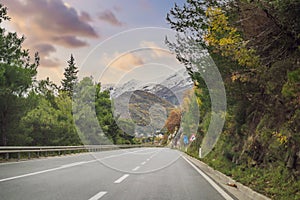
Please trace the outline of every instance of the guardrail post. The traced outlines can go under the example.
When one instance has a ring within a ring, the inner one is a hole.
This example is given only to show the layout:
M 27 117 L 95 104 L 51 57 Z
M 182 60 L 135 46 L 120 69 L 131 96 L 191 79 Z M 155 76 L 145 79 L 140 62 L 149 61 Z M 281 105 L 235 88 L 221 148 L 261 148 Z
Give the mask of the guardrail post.
M 9 153 L 6 153 L 6 160 L 9 160 Z
M 45 156 L 47 157 L 48 156 L 48 152 L 46 150 L 45 152 Z
M 20 152 L 18 152 L 18 158 L 17 158 L 19 162 L 20 160 Z
M 31 153 L 29 151 L 28 153 L 28 159 L 32 158 L 31 157 Z
M 39 150 L 37 153 L 37 158 L 39 158 Z

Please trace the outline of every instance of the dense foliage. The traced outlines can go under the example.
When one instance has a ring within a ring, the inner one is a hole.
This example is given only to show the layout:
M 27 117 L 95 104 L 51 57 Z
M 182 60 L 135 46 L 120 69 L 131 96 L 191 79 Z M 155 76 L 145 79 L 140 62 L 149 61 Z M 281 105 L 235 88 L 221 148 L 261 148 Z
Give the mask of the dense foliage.
M 12 130 L 14 130 L 16 125 L 16 121 L 19 121 L 24 112 L 26 112 L 27 108 L 28 107 L 23 105 L 29 103 L 24 96 L 28 91 L 32 84 L 35 76 L 37 72 L 36 69 L 40 60 L 36 54 L 35 62 L 31 63 L 28 50 L 22 49 L 22 44 L 24 40 L 24 37 L 19 38 L 16 33 L 7 33 L 4 28 L 0 28 L 0 98 L 0 129 L 1 137 L 0 141 L 2 145 L 13 144 Z M 9 17 L 6 15 L 7 11 L 6 7 L 0 6 L 0 23 L 4 20 L 9 20 Z
M 269 1 L 261 0 L 247 1 L 243 0 L 221 1 L 202 1 L 188 0 L 183 7 L 175 6 L 167 16 L 167 20 L 172 28 L 183 33 L 189 38 L 207 48 L 211 56 L 219 68 L 226 88 L 228 105 L 227 106 L 226 123 L 220 139 L 214 151 L 204 159 L 214 166 L 232 175 L 236 175 L 241 180 L 248 183 L 246 177 L 252 180 L 253 175 L 247 173 L 260 174 L 268 185 L 262 181 L 249 184 L 261 191 L 276 199 L 300 198 L 299 184 L 300 166 L 300 75 L 300 25 L 299 20 L 300 2 L 296 0 L 282 1 L 275 0 Z M 170 47 L 176 52 L 179 60 L 185 64 L 195 82 L 201 84 L 196 84 L 202 91 L 199 97 L 203 103 L 209 99 L 206 87 L 201 76 L 191 70 L 192 63 L 182 55 L 180 49 L 183 38 L 174 43 L 169 43 Z M 198 134 L 202 137 L 208 124 L 206 118 L 211 112 L 205 104 L 200 107 L 201 116 Z M 270 175 L 273 170 L 282 175 L 281 182 L 286 184 L 277 184 Z M 192 154 L 197 155 L 198 147 L 188 151 Z M 241 178 L 243 171 L 245 177 Z M 289 185 L 293 188 L 287 190 Z M 216 159 L 220 162 L 212 162 Z M 263 183 L 266 187 L 261 187 Z

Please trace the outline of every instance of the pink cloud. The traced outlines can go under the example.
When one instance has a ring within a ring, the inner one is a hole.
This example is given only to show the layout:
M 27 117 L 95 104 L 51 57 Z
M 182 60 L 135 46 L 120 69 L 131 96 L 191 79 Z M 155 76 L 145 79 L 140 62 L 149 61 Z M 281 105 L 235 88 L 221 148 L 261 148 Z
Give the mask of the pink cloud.
M 99 19 L 108 23 L 114 26 L 121 26 L 124 24 L 120 21 L 119 21 L 112 11 L 108 10 L 106 10 L 102 12 L 99 15 Z
M 27 26 L 33 25 L 36 30 L 42 33 L 46 33 L 45 36 L 53 35 L 57 36 L 62 35 L 72 35 L 78 37 L 97 38 L 98 36 L 93 27 L 80 18 L 80 16 L 73 7 L 68 7 L 60 0 L 51 0 L 47 1 L 43 0 L 33 0 L 21 1 L 17 0 L 13 1 L 9 0 L 4 0 L 4 4 L 9 7 L 9 14 L 12 18 L 13 22 L 19 24 L 25 24 L 26 22 Z M 28 29 L 24 29 L 20 31 L 26 31 L 27 33 Z
M 65 35 L 67 36 L 62 36 L 53 38 L 53 40 L 56 44 L 60 44 L 60 45 L 65 47 L 72 48 L 82 47 L 87 45 L 87 43 L 71 35 Z
M 44 55 L 47 56 L 51 53 L 54 52 L 56 52 L 56 50 L 54 46 L 49 44 L 38 44 L 34 46 L 33 46 L 39 53 Z
M 122 55 L 117 52 L 112 56 L 105 55 L 102 59 L 103 64 L 107 66 L 109 65 L 110 67 L 123 71 L 129 71 L 139 66 L 144 64 L 144 63 L 143 59 L 139 56 L 134 54 L 135 53 L 127 53 Z
M 69 5 L 64 4 L 61 0 L 2 0 L 3 4 L 8 7 L 8 14 L 11 18 L 12 25 L 16 28 L 17 32 L 27 36 L 23 47 L 31 49 L 31 51 L 39 51 L 41 59 L 41 66 L 58 66 L 58 61 L 48 56 L 56 51 L 55 46 L 59 46 L 69 48 L 79 48 L 89 45 L 84 39 L 92 39 L 99 38 L 98 34 L 92 26 L 88 22 L 91 20 L 89 14 L 84 12 L 79 13 Z
M 81 21 L 86 22 L 92 22 L 93 21 L 90 15 L 88 15 L 90 14 L 84 11 L 82 11 L 79 18 L 80 18 Z

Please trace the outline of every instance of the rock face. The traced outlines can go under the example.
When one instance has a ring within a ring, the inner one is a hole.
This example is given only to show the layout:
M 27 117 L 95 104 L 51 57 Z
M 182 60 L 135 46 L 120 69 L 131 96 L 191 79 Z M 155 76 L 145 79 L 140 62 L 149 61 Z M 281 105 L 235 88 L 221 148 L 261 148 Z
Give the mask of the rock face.
M 111 97 L 113 104 L 114 115 L 116 119 L 131 121 L 136 125 L 137 132 L 152 132 L 161 128 L 164 127 L 165 122 L 171 110 L 178 106 L 182 103 L 183 97 L 186 91 L 192 89 L 193 83 L 185 69 L 183 69 L 175 73 L 160 80 L 149 82 L 145 82 L 133 79 L 123 84 L 118 84 L 117 86 L 109 85 L 103 85 L 103 89 L 109 89 L 110 91 Z M 142 131 L 143 127 L 146 130 Z
M 152 93 L 140 90 L 135 90 L 137 91 L 130 92 L 126 92 L 122 94 L 116 98 L 114 100 L 115 115 L 119 116 L 121 118 L 130 118 L 134 120 L 136 124 L 141 124 L 145 125 L 149 124 L 151 120 L 150 117 L 151 117 L 149 113 L 150 109 L 155 109 L 156 112 L 166 112 L 167 115 L 173 107 L 174 109 L 174 105 L 162 98 Z

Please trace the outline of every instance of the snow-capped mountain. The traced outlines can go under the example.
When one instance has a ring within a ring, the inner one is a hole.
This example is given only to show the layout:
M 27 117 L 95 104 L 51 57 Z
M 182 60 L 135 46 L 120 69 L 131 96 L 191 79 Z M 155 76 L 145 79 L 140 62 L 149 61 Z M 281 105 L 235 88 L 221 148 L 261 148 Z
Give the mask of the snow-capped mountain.
M 152 81 L 144 82 L 139 80 L 133 79 L 123 84 L 118 84 L 114 85 L 110 84 L 101 86 L 104 89 L 110 89 L 112 100 L 118 97 L 124 93 L 133 91 L 140 90 L 154 94 L 166 100 L 175 105 L 179 105 L 181 102 L 185 91 L 191 89 L 193 86 L 193 82 L 185 69 L 182 69 L 169 76 L 160 78 Z

